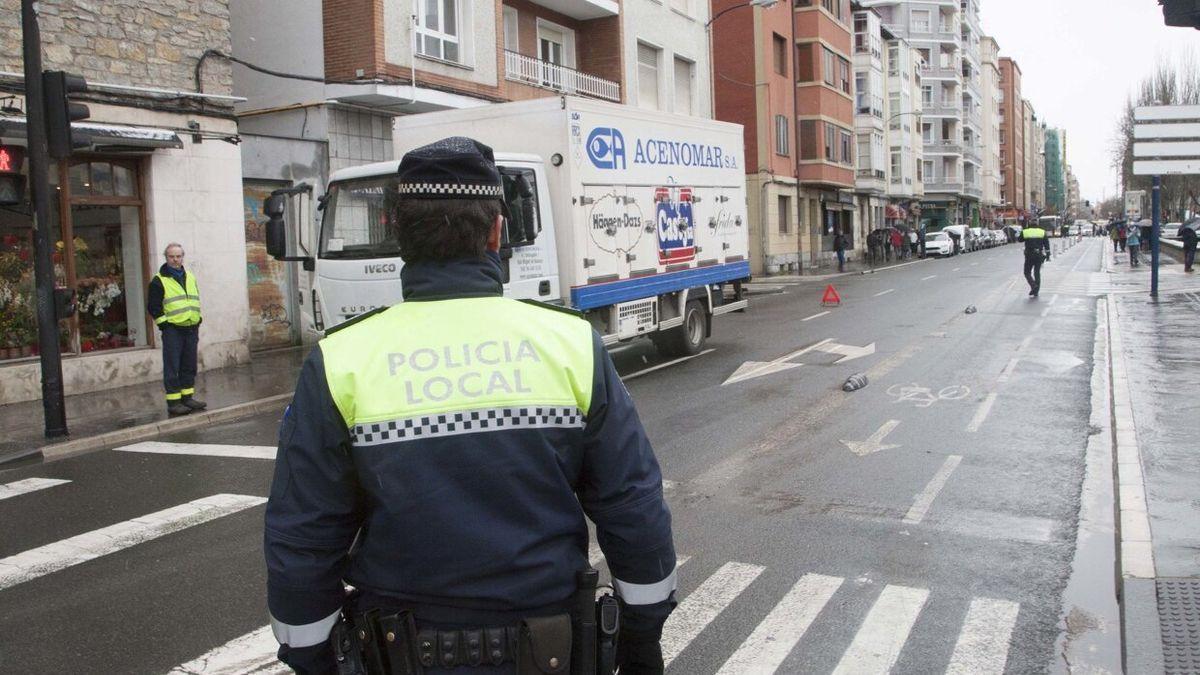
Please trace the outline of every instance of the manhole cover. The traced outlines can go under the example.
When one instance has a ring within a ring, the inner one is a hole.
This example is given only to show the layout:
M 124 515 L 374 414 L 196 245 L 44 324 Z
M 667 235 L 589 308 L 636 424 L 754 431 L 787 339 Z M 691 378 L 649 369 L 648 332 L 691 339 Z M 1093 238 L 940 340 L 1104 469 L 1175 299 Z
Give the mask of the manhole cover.
M 1157 579 L 1158 604 L 1163 645 L 1164 669 L 1166 673 L 1200 673 L 1200 579 Z

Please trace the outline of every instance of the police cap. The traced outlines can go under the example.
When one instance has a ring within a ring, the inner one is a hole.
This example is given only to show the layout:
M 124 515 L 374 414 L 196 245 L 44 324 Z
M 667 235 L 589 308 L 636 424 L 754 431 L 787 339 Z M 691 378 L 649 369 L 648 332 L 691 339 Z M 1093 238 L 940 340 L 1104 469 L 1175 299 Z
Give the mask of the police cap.
M 492 149 L 476 140 L 460 136 L 446 138 L 410 151 L 402 158 L 398 171 L 399 199 L 456 199 L 497 200 L 503 202 L 503 189 L 501 176 L 496 166 Z

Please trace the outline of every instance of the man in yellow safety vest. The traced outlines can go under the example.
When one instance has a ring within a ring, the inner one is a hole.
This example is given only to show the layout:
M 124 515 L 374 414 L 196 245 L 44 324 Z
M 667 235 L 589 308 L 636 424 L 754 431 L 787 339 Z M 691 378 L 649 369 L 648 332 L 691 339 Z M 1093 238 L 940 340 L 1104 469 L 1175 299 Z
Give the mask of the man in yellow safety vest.
M 163 353 L 163 378 L 169 416 L 183 415 L 206 408 L 206 403 L 194 398 L 197 364 L 198 329 L 201 322 L 200 299 L 195 275 L 187 272 L 183 267 L 184 249 L 179 243 L 170 243 L 164 250 L 165 262 L 149 284 L 147 308 L 160 330 Z

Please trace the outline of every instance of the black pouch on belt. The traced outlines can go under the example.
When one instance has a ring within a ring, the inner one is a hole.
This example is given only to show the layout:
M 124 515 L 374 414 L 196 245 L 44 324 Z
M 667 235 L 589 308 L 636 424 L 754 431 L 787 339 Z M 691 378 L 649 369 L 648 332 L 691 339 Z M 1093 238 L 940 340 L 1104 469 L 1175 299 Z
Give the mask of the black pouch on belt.
M 571 658 L 572 634 L 571 619 L 569 613 L 546 617 L 526 618 L 522 622 L 518 648 L 517 669 L 518 675 L 556 675 L 569 673 Z

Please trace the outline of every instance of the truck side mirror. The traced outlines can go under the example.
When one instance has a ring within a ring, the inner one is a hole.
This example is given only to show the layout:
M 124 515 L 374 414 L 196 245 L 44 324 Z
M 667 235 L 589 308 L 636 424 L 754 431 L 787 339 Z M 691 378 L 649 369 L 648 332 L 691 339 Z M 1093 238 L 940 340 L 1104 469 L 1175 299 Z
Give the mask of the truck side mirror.
M 281 259 L 287 256 L 286 227 L 284 216 L 286 208 L 286 196 L 281 194 L 273 194 L 263 201 L 263 212 L 268 218 L 265 228 L 266 247 L 269 254 L 276 259 Z

